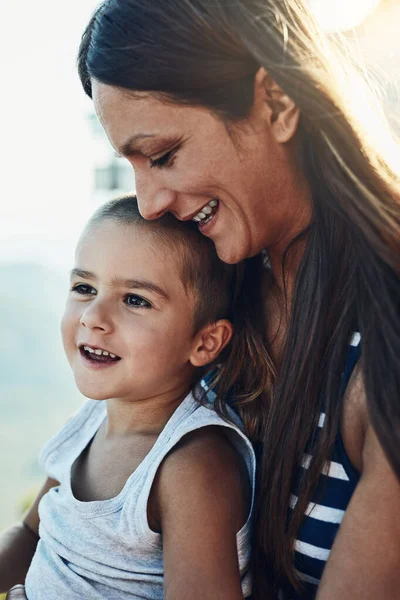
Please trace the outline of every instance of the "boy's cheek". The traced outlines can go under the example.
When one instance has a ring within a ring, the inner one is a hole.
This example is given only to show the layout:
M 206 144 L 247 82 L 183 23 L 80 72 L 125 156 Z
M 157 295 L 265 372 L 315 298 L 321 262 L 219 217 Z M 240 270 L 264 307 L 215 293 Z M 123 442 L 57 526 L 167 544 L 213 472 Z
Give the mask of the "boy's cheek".
M 75 343 L 76 332 L 77 334 L 76 328 L 79 323 L 79 316 L 77 315 L 74 316 L 73 312 L 66 307 L 63 317 L 62 316 L 60 327 L 62 340 L 65 351 L 67 355 L 72 349 L 76 342 Z

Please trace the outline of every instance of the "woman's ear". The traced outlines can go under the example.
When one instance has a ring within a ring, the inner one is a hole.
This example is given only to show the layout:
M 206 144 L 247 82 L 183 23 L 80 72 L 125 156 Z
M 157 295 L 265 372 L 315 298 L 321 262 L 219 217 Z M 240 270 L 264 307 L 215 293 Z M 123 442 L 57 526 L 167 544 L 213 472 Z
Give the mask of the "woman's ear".
M 273 136 L 278 143 L 285 143 L 292 139 L 296 132 L 300 117 L 300 111 L 294 102 L 282 89 L 262 67 L 256 73 L 255 79 L 254 98 L 253 110 L 263 110 L 267 112 L 268 125 Z
M 213 362 L 227 345 L 230 341 L 233 333 L 233 327 L 230 321 L 225 319 L 221 319 L 202 328 L 195 336 L 191 354 L 189 358 L 191 364 L 195 367 L 201 367 Z

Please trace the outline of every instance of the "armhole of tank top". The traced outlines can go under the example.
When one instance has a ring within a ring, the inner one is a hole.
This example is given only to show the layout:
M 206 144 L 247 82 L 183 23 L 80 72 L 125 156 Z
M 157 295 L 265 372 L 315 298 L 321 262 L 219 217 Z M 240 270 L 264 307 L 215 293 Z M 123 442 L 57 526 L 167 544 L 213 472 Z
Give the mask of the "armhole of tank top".
M 360 357 L 361 351 L 360 334 L 356 331 L 352 336 L 350 343 L 347 350 L 347 356 L 345 368 L 343 375 L 342 392 L 342 397 L 344 396 L 349 382 Z M 339 454 L 340 461 L 351 483 L 355 488 L 360 478 L 360 473 L 355 468 L 351 462 L 346 451 L 340 429 L 339 427 L 336 443 L 336 447 Z
M 39 463 L 42 469 L 47 473 L 48 462 L 54 452 L 81 428 L 84 423 L 91 419 L 96 419 L 102 410 L 100 403 L 94 403 L 98 401 L 87 400 L 67 421 L 59 431 L 45 443 L 39 454 Z

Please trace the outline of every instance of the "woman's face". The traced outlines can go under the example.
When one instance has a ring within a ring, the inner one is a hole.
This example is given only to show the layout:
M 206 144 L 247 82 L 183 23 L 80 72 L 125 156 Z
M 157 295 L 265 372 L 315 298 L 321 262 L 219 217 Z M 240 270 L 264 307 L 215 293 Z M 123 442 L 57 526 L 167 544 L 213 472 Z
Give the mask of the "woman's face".
M 212 112 L 204 108 L 164 102 L 153 93 L 134 93 L 93 81 L 92 87 L 95 109 L 116 152 L 130 161 L 134 169 L 138 201 L 141 214 L 147 219 L 155 219 L 168 211 L 181 220 L 197 220 L 202 233 L 213 240 L 219 257 L 227 263 L 236 263 L 243 259 L 254 255 L 264 248 L 272 249 L 276 245 L 286 245 L 299 230 L 298 218 L 300 210 L 299 175 L 292 143 L 283 143 L 267 102 L 255 100 L 253 108 L 248 118 L 239 124 L 227 124 Z

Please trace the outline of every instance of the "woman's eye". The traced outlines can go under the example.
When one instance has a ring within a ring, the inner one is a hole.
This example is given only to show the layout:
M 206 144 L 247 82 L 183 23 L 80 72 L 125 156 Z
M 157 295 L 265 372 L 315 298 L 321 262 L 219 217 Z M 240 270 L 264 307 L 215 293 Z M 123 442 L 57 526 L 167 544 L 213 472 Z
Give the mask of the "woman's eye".
M 175 152 L 171 150 L 159 158 L 157 159 L 150 159 L 150 166 L 151 168 L 156 167 L 160 168 L 168 166 L 171 166 L 173 162 L 174 153 Z
M 74 286 L 73 286 L 71 291 L 77 293 L 81 295 L 94 295 L 96 294 L 96 290 L 91 286 L 86 284 L 78 284 Z
M 126 303 L 129 307 L 138 308 L 152 308 L 151 304 L 148 301 L 141 297 L 134 294 L 130 294 L 126 297 L 125 301 Z

